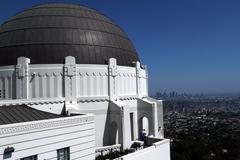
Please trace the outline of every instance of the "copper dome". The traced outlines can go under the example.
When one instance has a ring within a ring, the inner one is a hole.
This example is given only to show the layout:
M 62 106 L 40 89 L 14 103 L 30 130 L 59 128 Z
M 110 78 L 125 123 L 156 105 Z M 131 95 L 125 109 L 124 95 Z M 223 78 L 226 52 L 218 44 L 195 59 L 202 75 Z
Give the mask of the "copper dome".
M 27 57 L 31 59 L 31 63 L 36 64 L 54 64 L 63 63 L 66 56 L 72 56 L 76 57 L 76 62 L 79 64 L 106 64 L 106 60 L 110 58 L 116 58 L 119 65 L 131 66 L 133 61 L 139 61 L 139 58 L 135 49 L 132 43 L 122 29 L 110 19 L 95 10 L 83 6 L 72 4 L 51 3 L 53 4 L 46 4 L 34 6 L 15 15 L 9 20 L 1 25 L 0 30 L 0 54 L 5 57 L 0 59 L 0 66 L 7 65 L 12 65 L 16 64 L 17 58 L 21 56 Z

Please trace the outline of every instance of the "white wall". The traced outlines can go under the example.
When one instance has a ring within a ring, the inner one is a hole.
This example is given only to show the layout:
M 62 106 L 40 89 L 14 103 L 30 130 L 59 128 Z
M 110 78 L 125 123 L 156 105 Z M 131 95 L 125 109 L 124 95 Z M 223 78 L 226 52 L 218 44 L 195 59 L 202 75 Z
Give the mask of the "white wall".
M 91 97 L 104 96 L 108 96 L 108 70 L 107 65 L 79 65 L 81 64 L 77 65 L 77 72 L 76 76 L 77 80 L 77 97 Z
M 0 159 L 3 159 L 3 153 L 5 148 L 10 147 L 14 147 L 15 149 L 10 159 L 17 159 L 34 155 L 38 155 L 38 160 L 49 159 L 57 159 L 57 149 L 65 148 L 66 147 L 70 147 L 70 156 L 72 160 L 75 159 L 95 159 L 95 138 L 94 121 L 93 116 L 84 115 L 82 116 L 78 116 L 48 120 L 30 122 L 5 125 L 0 125 Z
M 136 69 L 133 67 L 125 67 L 121 66 L 123 67 L 118 67 L 118 77 L 117 81 L 118 85 L 118 94 L 119 96 L 126 95 L 136 95 L 137 91 L 136 88 L 137 90 L 136 81 Z
M 49 64 L 45 65 L 30 65 L 29 70 L 29 89 L 28 87 L 29 94 L 29 98 L 49 98 L 58 97 L 56 98 L 64 97 L 63 90 L 63 65 L 54 65 Z
M 17 79 L 15 66 L 0 66 L 0 99 L 15 99 L 17 94 L 25 94 L 21 91 L 15 92 L 18 90 L 23 90 L 26 88 L 27 93 L 28 91 L 27 97 L 23 96 L 25 98 L 31 99 L 32 98 L 61 98 L 66 96 L 65 93 L 66 89 L 64 87 L 69 86 L 64 84 L 64 64 L 29 64 L 26 69 L 28 73 L 24 76 L 28 76 L 27 81 L 28 82 L 24 83 L 24 78 L 18 77 Z M 76 67 L 76 86 L 71 86 L 76 88 L 76 97 L 94 97 L 109 96 L 109 80 L 108 65 L 99 65 L 77 64 Z M 147 96 L 147 70 L 139 68 L 139 90 L 137 94 L 136 67 L 117 66 L 116 88 L 115 88 L 118 96 L 136 96 L 138 93 L 142 96 Z M 22 98 L 22 95 L 18 96 Z
M 165 139 L 161 141 L 153 144 L 153 146 L 146 148 L 142 150 L 140 150 L 131 154 L 129 154 L 120 158 L 117 159 L 120 160 L 157 160 L 155 159 L 164 160 L 170 160 L 170 143 L 168 139 Z
M 140 76 L 140 82 L 139 80 L 140 84 L 140 94 L 144 97 L 148 96 L 148 79 L 147 81 L 148 78 L 147 71 L 143 69 L 140 69 L 139 78 Z
M 15 86 L 14 81 L 15 83 L 14 66 L 3 66 L 5 67 L 1 67 L 0 72 L 0 99 L 11 99 L 13 98 L 15 94 L 13 90 L 14 90 Z
M 52 113 L 55 114 L 60 114 L 64 113 L 64 103 L 53 103 L 43 104 L 37 103 L 35 104 L 28 104 L 28 106 L 29 106 L 38 110 L 39 110 Z
M 108 100 L 103 100 L 100 102 L 95 101 L 95 102 L 90 101 L 85 100 L 87 101 L 78 102 L 78 108 L 81 113 L 89 113 L 94 114 L 95 123 L 96 137 L 96 145 L 97 147 L 105 145 L 109 145 L 105 142 L 104 141 L 104 137 L 107 138 L 108 130 L 110 123 L 107 119 L 108 117 L 108 109 L 109 105 Z

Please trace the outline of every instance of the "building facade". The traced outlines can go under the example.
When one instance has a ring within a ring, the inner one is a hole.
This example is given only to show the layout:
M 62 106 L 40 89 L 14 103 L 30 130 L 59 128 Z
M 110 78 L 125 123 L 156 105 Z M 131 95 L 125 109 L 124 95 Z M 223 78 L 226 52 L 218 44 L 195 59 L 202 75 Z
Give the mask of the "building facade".
M 25 105 L 32 109 L 56 115 L 66 115 L 66 119 L 71 118 L 82 119 L 82 122 L 76 122 L 77 127 L 66 129 L 71 133 L 75 131 L 78 136 L 85 133 L 77 132 L 77 128 L 85 127 L 84 117 L 89 117 L 85 120 L 92 126 L 94 121 L 94 131 L 90 131 L 92 137 L 88 137 L 89 142 L 83 143 L 86 147 L 81 149 L 90 157 L 85 157 L 80 155 L 74 156 L 77 150 L 72 148 L 72 144 L 65 146 L 67 154 L 69 151 L 70 159 L 94 159 L 95 155 L 92 151 L 91 145 L 94 141 L 96 152 L 106 150 L 106 153 L 112 149 L 111 146 L 120 145 L 120 150 L 130 149 L 134 143 L 139 143 L 142 139 L 143 130 L 149 142 L 147 147 L 121 158 L 124 159 L 139 159 L 148 155 L 149 159 L 155 159 L 158 154 L 166 160 L 170 160 L 169 140 L 164 139 L 163 116 L 162 102 L 148 97 L 148 78 L 147 67 L 142 65 L 133 44 L 119 26 L 114 23 L 111 19 L 92 9 L 78 5 L 68 4 L 48 4 L 38 5 L 19 13 L 1 26 L 0 31 L 0 53 L 2 57 L 0 61 L 0 106 L 7 107 L 18 105 Z M 23 147 L 19 149 L 25 151 L 33 156 L 37 154 L 37 159 L 55 159 L 57 156 L 48 157 L 34 151 L 29 151 L 25 150 L 23 142 Z M 14 144 L 19 142 L 11 142 L 3 138 L 5 143 L 0 144 L 2 151 L 0 155 L 4 155 L 4 148 L 10 146 L 14 148 Z M 11 125 L 19 125 L 19 128 L 26 123 L 32 123 L 37 125 L 40 121 L 35 120 L 32 122 L 22 122 L 15 124 L 4 124 L 0 127 L 11 127 Z M 49 146 L 49 147 L 42 145 L 57 154 L 60 148 Z M 56 144 L 65 138 L 57 137 Z M 54 125 L 48 129 L 55 133 Z M 65 133 L 65 127 L 57 134 Z M 41 137 L 41 131 L 35 130 Z M 63 118 L 56 118 L 60 121 Z M 55 119 L 46 121 L 55 121 Z M 75 125 L 74 121 L 71 125 Z
M 42 160 L 45 159 L 68 159 L 69 156 L 72 159 L 95 159 L 95 140 L 94 117 L 93 115 L 82 115 L 67 117 L 69 116 L 61 116 L 54 114 L 33 109 L 25 105 L 12 105 L 10 106 L 4 106 L 0 107 L 1 118 L 0 123 L 1 123 L 0 128 L 0 159 L 12 160 L 13 159 L 33 160 L 38 159 Z

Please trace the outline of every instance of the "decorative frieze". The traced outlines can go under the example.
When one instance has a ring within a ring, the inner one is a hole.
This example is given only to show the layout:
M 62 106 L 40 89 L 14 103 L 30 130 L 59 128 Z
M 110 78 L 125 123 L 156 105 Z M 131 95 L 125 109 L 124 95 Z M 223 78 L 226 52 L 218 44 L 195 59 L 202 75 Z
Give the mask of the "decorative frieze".
M 39 100 L 34 100 L 34 99 L 31 101 L 26 101 L 22 100 L 24 101 L 16 100 L 10 100 L 6 102 L 7 101 L 0 102 L 0 106 L 4 106 L 17 105 L 24 105 L 22 104 L 29 105 L 39 105 L 54 104 L 60 104 L 64 103 L 64 100 L 41 100 L 43 101 Z
M 91 72 L 85 71 L 87 72 L 79 72 L 77 76 L 79 75 L 80 76 L 108 76 L 107 72 Z
M 106 98 L 96 98 L 94 99 L 90 98 L 88 99 L 84 98 L 82 99 L 78 99 L 77 103 L 78 102 L 79 103 L 83 103 L 96 102 L 107 102 L 110 100 Z
M 123 97 L 118 99 L 122 100 L 120 101 L 132 100 L 136 100 L 138 98 L 136 97 Z
M 78 116 L 76 117 L 70 117 L 60 118 L 56 119 L 39 121 L 31 122 L 24 122 L 24 124 L 22 123 L 12 125 L 14 126 L 9 125 L 9 127 L 5 127 L 4 124 L 0 129 L 0 136 L 2 136 L 8 134 L 13 134 L 21 132 L 27 132 L 35 130 L 39 130 L 48 128 L 61 127 L 68 125 L 71 125 L 85 123 L 93 123 L 94 117 L 92 116 L 86 116 L 80 117 L 82 116 Z M 26 124 L 27 123 L 29 124 Z

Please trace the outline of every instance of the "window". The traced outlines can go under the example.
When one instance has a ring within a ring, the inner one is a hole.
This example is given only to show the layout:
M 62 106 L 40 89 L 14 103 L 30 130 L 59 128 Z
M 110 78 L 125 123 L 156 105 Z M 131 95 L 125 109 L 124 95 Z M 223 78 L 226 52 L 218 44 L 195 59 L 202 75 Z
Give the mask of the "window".
M 1 97 L 6 98 L 6 93 L 4 89 L 3 92 L 3 96 Z
M 134 117 L 133 113 L 130 113 L 130 120 L 131 134 L 131 139 L 133 142 L 134 138 Z
M 0 90 L 0 98 L 6 98 L 6 91 L 4 90 Z
M 67 148 L 65 148 L 57 150 L 57 160 L 70 160 L 70 150 L 68 146 Z
M 37 160 L 37 155 L 32 155 L 34 156 L 24 157 L 26 158 L 22 158 L 19 160 Z

